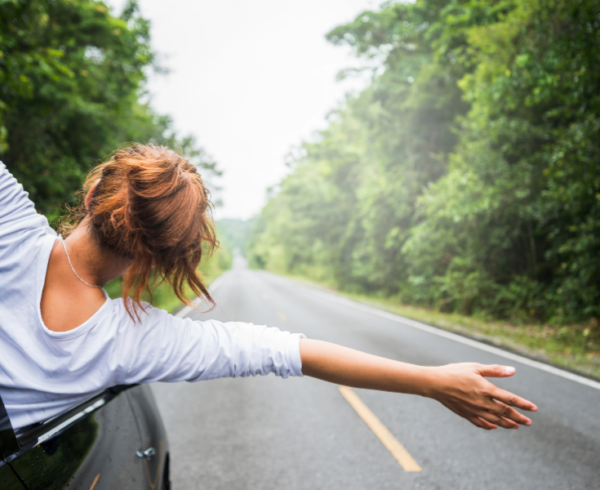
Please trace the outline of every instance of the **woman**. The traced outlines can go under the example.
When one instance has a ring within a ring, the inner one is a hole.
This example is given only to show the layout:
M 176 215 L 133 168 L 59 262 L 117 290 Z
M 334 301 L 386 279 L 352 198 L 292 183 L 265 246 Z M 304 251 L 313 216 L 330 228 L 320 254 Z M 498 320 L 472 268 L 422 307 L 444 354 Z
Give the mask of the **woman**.
M 85 182 L 80 204 L 61 229 L 66 239 L 56 235 L 3 164 L 0 169 L 0 392 L 15 430 L 43 421 L 111 386 L 160 381 L 194 381 L 214 378 L 274 373 L 282 377 L 306 375 L 344 385 L 432 397 L 480 429 L 515 428 L 532 422 L 512 407 L 535 412 L 536 406 L 489 383 L 483 376 L 506 377 L 515 373 L 512 367 L 457 364 L 439 367 L 423 367 L 389 360 L 273 328 L 242 323 L 198 322 L 180 319 L 140 301 L 142 293 L 151 289 L 151 276 L 165 279 L 182 301 L 188 303 L 183 290 L 187 284 L 196 295 L 213 301 L 197 270 L 204 250 L 214 248 L 216 241 L 212 225 L 208 193 L 194 165 L 167 148 L 150 145 L 137 145 L 116 152 L 110 160 L 93 169 Z M 123 274 L 124 299 L 110 300 L 101 286 Z

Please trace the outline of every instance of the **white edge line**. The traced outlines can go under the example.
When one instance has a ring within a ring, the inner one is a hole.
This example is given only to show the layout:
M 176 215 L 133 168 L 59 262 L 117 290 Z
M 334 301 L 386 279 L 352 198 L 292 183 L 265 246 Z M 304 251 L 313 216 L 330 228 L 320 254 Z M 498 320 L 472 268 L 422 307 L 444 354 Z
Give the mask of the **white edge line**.
M 462 336 L 398 315 L 356 302 L 352 300 L 318 290 L 309 286 L 299 285 L 301 287 L 307 289 L 314 294 L 325 297 L 332 301 L 388 319 L 411 327 L 470 346 L 520 363 L 564 378 L 598 390 L 600 390 L 600 382 L 595 381 L 541 362 L 530 359 Z
M 186 306 L 182 309 L 174 316 L 178 318 L 186 318 L 199 304 L 200 302 L 197 297 L 193 302 L 192 306 Z M 227 274 L 228 271 L 225 271 L 210 284 L 209 289 L 210 293 L 214 293 L 222 281 L 223 277 Z

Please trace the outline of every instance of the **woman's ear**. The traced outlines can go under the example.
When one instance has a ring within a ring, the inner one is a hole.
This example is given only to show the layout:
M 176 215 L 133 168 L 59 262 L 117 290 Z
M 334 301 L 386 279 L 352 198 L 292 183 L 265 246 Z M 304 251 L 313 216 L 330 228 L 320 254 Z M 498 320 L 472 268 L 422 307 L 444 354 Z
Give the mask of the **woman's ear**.
M 92 197 L 95 190 L 101 179 L 97 179 L 92 185 L 88 191 L 84 200 L 85 209 L 89 211 L 89 206 L 91 202 Z

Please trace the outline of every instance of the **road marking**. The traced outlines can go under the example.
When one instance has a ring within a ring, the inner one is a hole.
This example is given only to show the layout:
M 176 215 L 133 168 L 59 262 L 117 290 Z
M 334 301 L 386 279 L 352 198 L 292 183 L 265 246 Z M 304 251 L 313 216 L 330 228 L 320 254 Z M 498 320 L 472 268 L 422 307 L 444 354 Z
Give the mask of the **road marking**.
M 95 478 L 89 490 L 93 490 L 99 479 L 100 476 L 100 472 Z
M 344 386 L 338 387 L 342 395 L 350 405 L 390 452 L 406 472 L 420 472 L 422 469 L 410 454 L 403 446 L 372 412 L 351 388 Z
M 198 298 L 193 301 L 191 306 L 186 306 L 183 308 L 174 316 L 178 318 L 184 318 L 188 316 L 191 312 L 197 308 L 201 302 Z M 227 273 L 227 271 L 214 280 L 210 285 L 209 288 L 210 293 L 213 294 L 223 280 L 223 278 Z
M 285 314 L 279 311 L 278 310 L 277 315 L 282 322 L 287 322 L 287 318 Z
M 331 293 L 324 292 L 310 286 L 298 285 L 298 286 L 307 290 L 312 294 L 324 297 L 332 301 L 364 311 L 395 322 L 461 343 L 480 350 L 488 352 L 555 375 L 595 389 L 600 390 L 600 382 L 595 381 L 541 362 L 530 359 L 508 351 L 479 342 L 457 334 L 453 333 L 404 317 L 338 296 Z

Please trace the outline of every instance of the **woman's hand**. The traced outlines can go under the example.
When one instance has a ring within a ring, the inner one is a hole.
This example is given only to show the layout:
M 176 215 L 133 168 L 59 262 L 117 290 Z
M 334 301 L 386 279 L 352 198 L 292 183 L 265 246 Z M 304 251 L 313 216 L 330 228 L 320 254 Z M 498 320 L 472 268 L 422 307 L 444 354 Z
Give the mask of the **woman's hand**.
M 484 365 L 473 363 L 460 363 L 439 367 L 430 368 L 430 373 L 427 377 L 427 388 L 424 394 L 440 402 L 449 409 L 478 427 L 488 430 L 496 429 L 498 425 L 507 429 L 518 429 L 519 425 L 531 426 L 531 420 L 518 412 L 512 407 L 516 407 L 524 410 L 535 412 L 537 408 L 534 404 L 497 387 L 483 377 L 508 377 L 515 374 L 515 368 L 497 365 Z

